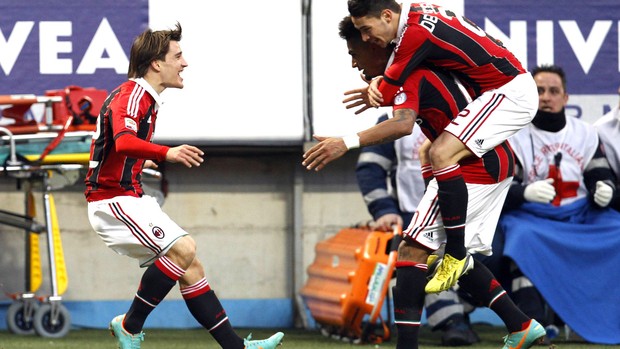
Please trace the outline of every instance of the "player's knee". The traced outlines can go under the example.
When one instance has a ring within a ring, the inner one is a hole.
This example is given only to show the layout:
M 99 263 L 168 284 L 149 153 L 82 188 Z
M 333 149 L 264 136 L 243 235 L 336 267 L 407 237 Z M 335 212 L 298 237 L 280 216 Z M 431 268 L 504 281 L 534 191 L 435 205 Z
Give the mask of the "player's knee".
M 437 167 L 441 168 L 445 166 L 451 162 L 452 154 L 448 151 L 447 147 L 445 147 L 440 143 L 434 144 L 429 148 L 429 154 L 431 162 L 433 168 L 437 168 Z
M 182 250 L 183 255 L 186 256 L 186 257 L 188 264 L 191 264 L 194 259 L 196 255 L 196 243 L 194 239 L 192 237 L 188 236 L 184 236 L 183 238 L 179 239 L 179 242 L 180 246 L 179 246 Z
M 398 261 L 406 261 L 418 263 L 426 263 L 427 258 L 429 253 L 424 249 L 420 247 L 415 243 L 410 241 L 407 239 L 403 239 L 398 248 Z
M 196 244 L 193 238 L 187 235 L 176 241 L 166 255 L 170 258 L 176 263 L 183 268 L 186 269 L 190 266 L 195 258 L 196 254 Z
M 195 284 L 201 280 L 205 278 L 205 272 L 203 266 L 197 257 L 193 259 L 193 260 L 183 276 L 179 279 L 179 283 L 181 288 L 185 288 Z
M 431 145 L 428 152 L 433 169 L 440 169 L 455 164 L 464 158 L 474 155 L 461 141 L 447 132 L 443 132 Z

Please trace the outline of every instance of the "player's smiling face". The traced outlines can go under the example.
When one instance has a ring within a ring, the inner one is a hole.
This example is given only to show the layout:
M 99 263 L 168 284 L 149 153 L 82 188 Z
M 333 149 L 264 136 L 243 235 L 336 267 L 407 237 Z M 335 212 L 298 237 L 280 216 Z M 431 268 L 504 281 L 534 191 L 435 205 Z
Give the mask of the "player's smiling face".
M 358 17 L 352 17 L 353 24 L 361 33 L 363 41 L 375 44 L 385 48 L 392 40 L 390 33 L 391 31 L 390 24 L 392 17 L 383 15 L 383 14 L 379 17 L 368 16 Z M 386 10 L 388 13 L 392 13 Z
M 160 74 L 161 78 L 161 85 L 165 88 L 183 88 L 183 80 L 180 74 L 188 65 L 184 58 L 178 41 L 170 41 L 169 50 L 165 57 L 165 61 L 159 61 Z
M 352 39 L 352 40 L 347 41 L 347 46 L 352 59 L 352 67 L 362 70 L 366 78 L 372 78 L 383 74 L 388 61 L 391 50 L 386 49 L 370 43 Z
M 546 112 L 557 113 L 561 111 L 567 103 L 568 99 L 568 95 L 563 86 L 561 77 L 558 74 L 550 72 L 539 72 L 534 77 L 538 89 L 539 99 L 539 104 L 538 109 Z

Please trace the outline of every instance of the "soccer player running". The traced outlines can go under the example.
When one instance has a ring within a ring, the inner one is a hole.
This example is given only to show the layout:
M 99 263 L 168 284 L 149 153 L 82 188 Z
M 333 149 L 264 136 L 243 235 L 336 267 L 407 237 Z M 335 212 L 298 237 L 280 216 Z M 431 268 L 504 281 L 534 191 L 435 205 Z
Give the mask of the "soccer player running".
M 383 77 L 372 82 L 369 87 L 369 98 L 371 106 L 390 105 L 398 90 L 402 86 L 413 69 L 422 63 L 446 69 L 462 83 L 473 100 L 454 119 L 433 143 L 430 150 L 432 173 L 437 180 L 439 205 L 447 235 L 446 252 L 437 272 L 425 287 L 427 292 L 439 292 L 454 286 L 459 277 L 473 267 L 473 260 L 465 247 L 464 236 L 468 198 L 468 193 L 460 161 L 475 157 L 480 158 L 532 121 L 537 109 L 537 89 L 532 77 L 510 51 L 469 20 L 437 5 L 426 3 L 416 3 L 401 5 L 394 0 L 348 0 L 348 8 L 356 28 L 361 31 L 363 40 L 385 47 L 392 42 L 396 44 L 391 63 L 386 70 Z
M 359 146 L 367 146 L 392 141 L 412 132 L 413 126 L 417 121 L 430 142 L 435 142 L 440 138 L 447 126 L 458 119 L 458 110 L 469 103 L 451 75 L 441 69 L 418 66 L 410 74 L 393 100 L 393 117 L 355 135 L 353 139 L 315 136 L 319 142 L 305 153 L 302 163 L 309 170 L 321 170 L 330 162 L 339 158 L 349 149 Z M 447 239 L 445 221 L 439 211 L 438 192 L 438 181 L 435 177 L 430 182 L 404 235 L 404 240 L 399 247 L 396 268 L 397 283 L 393 290 L 394 316 L 398 331 L 397 349 L 418 348 L 419 329 L 425 294 L 430 253 L 438 249 Z M 498 220 L 514 171 L 514 154 L 505 140 L 479 158 L 471 157 L 460 161 L 469 201 L 467 208 L 468 221 L 464 231 L 465 244 L 470 253 L 492 254 L 492 242 Z M 506 338 L 504 349 L 528 348 L 545 336 L 545 329 L 537 322 L 529 318 L 517 308 L 506 292 L 488 269 L 480 262 L 473 259 L 474 268 L 460 278 L 459 287 L 472 295 L 476 300 L 492 309 L 502 319 L 510 333 Z M 360 93 L 357 98 L 362 102 L 367 97 Z M 421 154 L 421 159 L 428 158 L 428 154 Z
M 163 212 L 155 199 L 143 193 L 141 182 L 141 172 L 147 161 L 165 161 L 182 164 L 190 168 L 202 164 L 203 151 L 193 146 L 184 144 L 176 147 L 169 147 L 152 143 L 158 110 L 161 105 L 161 93 L 167 88 L 183 88 L 183 80 L 179 74 L 188 66 L 180 47 L 182 27 L 177 23 L 175 29 L 156 31 L 148 29 L 136 38 L 131 46 L 128 80 L 112 91 L 104 103 L 97 121 L 97 129 L 91 144 L 89 168 L 85 181 L 86 187 L 85 194 L 88 205 L 88 217 L 93 228 L 106 244 L 117 253 L 137 259 L 142 267 L 146 267 L 133 301 L 127 313 L 116 317 L 110 322 L 110 330 L 117 340 L 119 349 L 139 349 L 144 337 L 143 326 L 147 317 L 177 283 L 188 308 L 197 321 L 208 330 L 221 347 L 233 349 L 252 348 L 272 349 L 281 343 L 283 335 L 280 331 L 264 341 L 243 339 L 236 334 L 221 304 L 205 277 L 205 270 L 196 255 L 196 242 Z

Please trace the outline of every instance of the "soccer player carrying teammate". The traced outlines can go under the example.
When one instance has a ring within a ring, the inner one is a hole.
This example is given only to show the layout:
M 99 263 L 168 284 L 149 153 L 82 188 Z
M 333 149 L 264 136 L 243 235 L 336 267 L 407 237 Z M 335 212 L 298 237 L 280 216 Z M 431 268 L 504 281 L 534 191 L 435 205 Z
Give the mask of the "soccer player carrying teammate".
M 156 31 L 148 29 L 136 38 L 131 48 L 128 79 L 110 94 L 103 105 L 97 121 L 97 130 L 91 143 L 89 169 L 85 181 L 86 186 L 85 195 L 88 202 L 88 217 L 93 228 L 106 244 L 117 253 L 137 259 L 142 267 L 146 268 L 128 313 L 115 317 L 110 324 L 110 330 L 117 340 L 119 349 L 139 349 L 144 337 L 142 329 L 147 317 L 177 283 L 188 308 L 199 323 L 206 328 L 222 348 L 239 349 L 272 349 L 281 343 L 283 335 L 280 331 L 266 340 L 244 340 L 235 333 L 221 304 L 205 277 L 205 270 L 196 255 L 196 242 L 163 212 L 155 199 L 143 193 L 141 181 L 141 172 L 147 161 L 165 161 L 182 164 L 190 168 L 201 165 L 203 152 L 194 146 L 184 144 L 176 147 L 169 147 L 152 143 L 158 110 L 161 105 L 161 93 L 167 88 L 183 88 L 183 80 L 179 74 L 188 66 L 179 44 L 183 32 L 178 22 L 175 29 Z
M 467 105 L 468 101 L 451 75 L 442 69 L 426 67 L 422 65 L 412 70 L 393 100 L 394 117 L 358 133 L 353 137 L 333 138 L 314 136 L 319 142 L 305 153 L 302 163 L 309 170 L 321 170 L 330 162 L 342 156 L 349 149 L 359 146 L 367 146 L 392 141 L 412 132 L 413 126 L 417 121 L 430 142 L 435 142 L 440 138 L 447 126 L 459 118 L 458 111 Z M 445 228 L 445 221 L 439 211 L 438 193 L 439 192 L 437 175 L 429 184 L 405 233 L 404 240 L 399 247 L 396 268 L 397 281 L 393 291 L 395 323 L 398 329 L 397 349 L 418 348 L 418 336 L 427 279 L 429 254 L 445 243 L 449 234 Z M 480 157 L 470 157 L 459 162 L 469 196 L 466 204 L 468 220 L 463 232 L 465 245 L 471 253 L 491 254 L 493 237 L 505 197 L 512 180 L 514 168 L 514 154 L 505 140 Z M 505 340 L 505 349 L 528 348 L 545 336 L 545 329 L 537 322 L 529 318 L 519 310 L 489 270 L 479 261 L 472 259 L 473 269 L 461 277 L 459 285 L 477 300 L 491 308 L 502 319 L 510 333 Z M 366 96 L 360 95 L 360 100 L 365 100 Z M 421 159 L 429 157 L 425 154 Z
M 369 211 L 375 220 L 372 226 L 375 230 L 393 231 L 394 224 L 404 229 L 408 226 L 423 195 L 425 188 L 418 157 L 420 147 L 427 139 L 419 127 L 415 126 L 411 134 L 393 141 L 366 147 L 361 150 L 356 169 L 357 182 Z M 445 346 L 459 346 L 470 345 L 480 340 L 466 319 L 465 308 L 456 290 L 450 289 L 444 292 L 426 294 L 424 303 L 428 325 L 434 330 L 442 331 L 441 344 Z M 362 72 L 363 79 L 367 82 L 374 77 L 383 74 L 392 50 L 387 49 L 361 40 L 360 32 L 353 26 L 350 16 L 346 16 L 339 24 L 339 35 L 346 40 L 348 50 L 353 66 Z M 347 105 L 348 109 L 358 105 L 357 94 L 366 92 L 366 88 L 350 92 L 353 103 Z M 384 113 L 377 121 L 382 122 L 389 117 Z
M 437 5 L 426 3 L 413 3 L 402 6 L 394 0 L 348 0 L 348 8 L 356 28 L 360 30 L 363 39 L 384 47 L 391 43 L 396 43 L 391 63 L 387 68 L 382 79 L 378 78 L 369 85 L 369 99 L 372 106 L 391 105 L 396 94 L 413 70 L 422 63 L 446 69 L 463 84 L 473 101 L 457 114 L 453 115 L 454 119 L 433 143 L 430 150 L 432 173 L 437 180 L 439 205 L 447 235 L 446 252 L 436 274 L 426 287 L 426 292 L 439 292 L 453 286 L 461 275 L 467 272 L 473 265 L 472 259 L 465 247 L 464 236 L 468 198 L 468 193 L 461 164 L 461 160 L 476 161 L 470 158 L 481 158 L 530 122 L 536 113 L 538 103 L 536 86 L 531 76 L 511 52 L 469 20 Z

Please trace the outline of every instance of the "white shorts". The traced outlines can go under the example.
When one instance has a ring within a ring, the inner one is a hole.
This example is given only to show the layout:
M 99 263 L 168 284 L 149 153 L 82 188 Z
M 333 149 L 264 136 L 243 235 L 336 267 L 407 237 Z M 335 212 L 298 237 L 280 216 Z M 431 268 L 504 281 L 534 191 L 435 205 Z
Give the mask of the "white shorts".
M 88 216 L 92 227 L 106 244 L 110 248 L 119 254 L 138 259 L 141 267 L 149 266 L 158 258 L 166 254 L 177 239 L 189 234 L 172 221 L 162 210 L 155 198 L 145 195 L 139 198 L 130 196 L 120 196 L 110 199 L 102 200 L 88 203 Z
M 510 185 L 513 177 L 509 177 L 499 183 L 491 184 L 475 184 L 467 183 L 468 195 L 468 202 L 465 232 L 465 246 L 470 254 L 478 253 L 492 255 L 492 242 L 501 211 Z M 423 197 L 418 206 L 409 226 L 403 234 L 407 237 L 426 247 L 436 251 L 447 240 L 439 208 L 437 194 L 438 188 L 436 179 L 432 179 Z
M 466 107 L 457 116 L 445 129 L 464 143 L 469 150 L 479 157 L 491 150 L 531 122 L 538 109 L 538 96 L 537 87 L 533 78 L 529 72 L 517 76 L 511 81 L 500 88 L 485 92 Z

